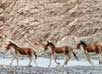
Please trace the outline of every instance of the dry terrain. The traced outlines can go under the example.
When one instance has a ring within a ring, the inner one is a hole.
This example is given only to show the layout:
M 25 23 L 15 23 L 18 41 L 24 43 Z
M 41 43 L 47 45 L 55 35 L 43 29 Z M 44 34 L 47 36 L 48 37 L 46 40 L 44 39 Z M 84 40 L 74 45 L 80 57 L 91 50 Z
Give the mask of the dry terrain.
M 0 74 L 102 74 L 102 66 L 89 66 L 91 67 L 87 66 L 85 67 L 81 66 L 75 67 L 71 67 L 61 68 L 63 67 L 55 68 L 44 68 L 36 67 L 38 68 L 32 67 L 14 67 L 4 66 L 2 67 L 1 65 L 0 70 Z
M 78 41 L 79 43 L 79 40 L 83 40 L 87 42 L 88 43 L 98 42 L 102 42 L 102 0 L 0 0 L 0 36 L 5 36 L 6 34 L 6 37 L 12 40 L 18 45 L 22 47 L 35 47 L 35 51 L 40 52 L 40 47 L 35 44 L 36 42 L 41 41 L 45 43 L 46 40 L 48 40 L 59 46 L 64 45 L 68 45 L 75 46 Z M 0 69 L 0 74 L 102 74 L 102 66 L 85 66 L 87 67 L 80 66 L 76 67 L 56 68 L 45 68 L 25 67 L 18 67 L 2 66 L 1 64 Z M 6 38 L 2 40 L 0 40 L 0 48 L 7 40 Z M 75 36 L 77 39 L 78 40 L 74 41 L 73 37 L 74 39 Z
M 48 40 L 51 41 L 56 44 L 58 42 L 63 44 L 63 42 L 69 44 L 67 43 L 71 44 L 71 42 L 73 39 L 73 37 L 77 37 L 79 42 L 80 39 L 82 39 L 89 42 L 88 43 L 100 41 L 102 41 L 102 34 L 101 36 L 102 28 L 102 0 L 0 0 L 0 35 L 6 35 L 9 37 L 19 45 L 24 46 L 29 46 L 29 45 L 25 39 L 27 39 L 34 45 L 35 42 L 40 40 L 44 41 Z M 64 40 L 66 41 L 61 41 Z

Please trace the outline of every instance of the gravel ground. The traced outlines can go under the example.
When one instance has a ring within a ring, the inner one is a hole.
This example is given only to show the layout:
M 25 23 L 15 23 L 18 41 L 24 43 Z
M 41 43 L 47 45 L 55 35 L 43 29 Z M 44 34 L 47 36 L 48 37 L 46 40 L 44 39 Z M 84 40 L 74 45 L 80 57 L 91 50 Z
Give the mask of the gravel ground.
M 64 67 L 57 67 L 59 68 L 55 67 L 57 68 L 48 68 L 34 67 L 28 67 L 24 66 L 20 67 L 22 66 L 17 67 L 9 66 L 0 66 L 0 74 L 102 74 L 102 66 L 82 66 L 68 67 L 62 68 Z

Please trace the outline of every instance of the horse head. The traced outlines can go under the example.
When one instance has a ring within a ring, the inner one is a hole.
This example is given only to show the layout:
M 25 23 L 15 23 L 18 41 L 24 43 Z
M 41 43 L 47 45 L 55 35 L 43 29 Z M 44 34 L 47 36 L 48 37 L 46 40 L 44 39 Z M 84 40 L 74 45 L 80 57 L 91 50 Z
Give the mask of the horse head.
M 80 40 L 80 45 L 87 46 L 87 45 L 84 41 Z
M 86 47 L 87 45 L 84 41 L 80 40 L 80 41 L 77 45 L 77 49 L 81 49 L 80 48 L 81 45 Z
M 10 40 L 8 45 L 7 43 L 6 50 L 9 50 L 11 46 L 11 42 Z
M 48 47 L 51 47 L 51 49 L 56 47 L 55 46 L 52 42 L 47 41 L 47 45 L 46 43 L 44 47 L 45 51 L 48 50 Z
M 47 43 L 42 47 L 46 50 L 44 51 L 48 50 L 48 47 L 50 42 L 48 40 Z

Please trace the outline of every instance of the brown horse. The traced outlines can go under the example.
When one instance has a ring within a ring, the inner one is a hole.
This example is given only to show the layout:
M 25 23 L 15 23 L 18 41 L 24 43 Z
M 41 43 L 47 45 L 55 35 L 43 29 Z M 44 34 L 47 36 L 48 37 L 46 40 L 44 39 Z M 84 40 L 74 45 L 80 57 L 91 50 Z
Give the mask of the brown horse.
M 50 62 L 48 66 L 52 65 L 51 64 L 52 59 L 54 59 L 54 60 L 56 64 L 60 64 L 60 63 L 56 61 L 57 57 L 56 54 L 63 53 L 64 53 L 65 59 L 64 65 L 62 66 L 67 65 L 67 63 L 71 57 L 71 52 L 78 61 L 78 58 L 75 53 L 74 53 L 72 48 L 68 46 L 56 47 L 55 46 L 53 43 L 49 42 L 47 42 L 47 44 L 43 46 L 45 50 L 45 52 L 48 48 L 49 46 L 51 49 L 51 55 L 52 55 L 50 59 Z
M 10 64 L 11 66 L 15 58 L 17 61 L 17 66 L 19 61 L 18 56 L 21 55 L 27 55 L 30 61 L 29 62 L 29 66 L 31 66 L 32 58 L 33 60 L 33 56 L 34 54 L 35 58 L 34 62 L 37 63 L 35 61 L 37 58 L 36 52 L 32 49 L 30 48 L 23 48 L 19 47 L 14 43 L 10 41 L 6 48 L 6 52 L 7 51 L 11 49 L 10 47 L 13 47 L 14 51 L 16 57 L 13 58 Z
M 94 53 L 98 54 L 99 60 L 99 65 L 101 62 L 100 61 L 100 57 L 102 53 L 102 44 L 100 43 L 96 43 L 88 45 L 83 41 L 79 41 L 81 42 L 77 44 L 77 48 L 80 49 L 82 49 L 87 57 L 88 62 L 91 63 L 90 57 L 88 53 L 92 52 L 96 52 Z

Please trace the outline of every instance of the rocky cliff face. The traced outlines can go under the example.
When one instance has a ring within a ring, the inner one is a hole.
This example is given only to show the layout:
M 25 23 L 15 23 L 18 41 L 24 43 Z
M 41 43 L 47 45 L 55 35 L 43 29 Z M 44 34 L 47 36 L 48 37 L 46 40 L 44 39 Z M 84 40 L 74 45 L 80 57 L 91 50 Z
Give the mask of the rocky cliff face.
M 72 40 L 73 37 L 77 37 L 79 39 L 77 40 L 84 39 L 90 42 L 92 42 L 101 41 L 102 39 L 102 17 L 102 0 L 0 0 L 0 31 L 1 35 L 4 34 L 5 34 L 10 37 L 19 45 L 23 45 L 26 43 L 24 38 L 29 39 L 30 43 L 31 41 L 33 45 L 35 41 L 42 40 L 49 40 L 55 43 L 64 39 L 65 41 Z

